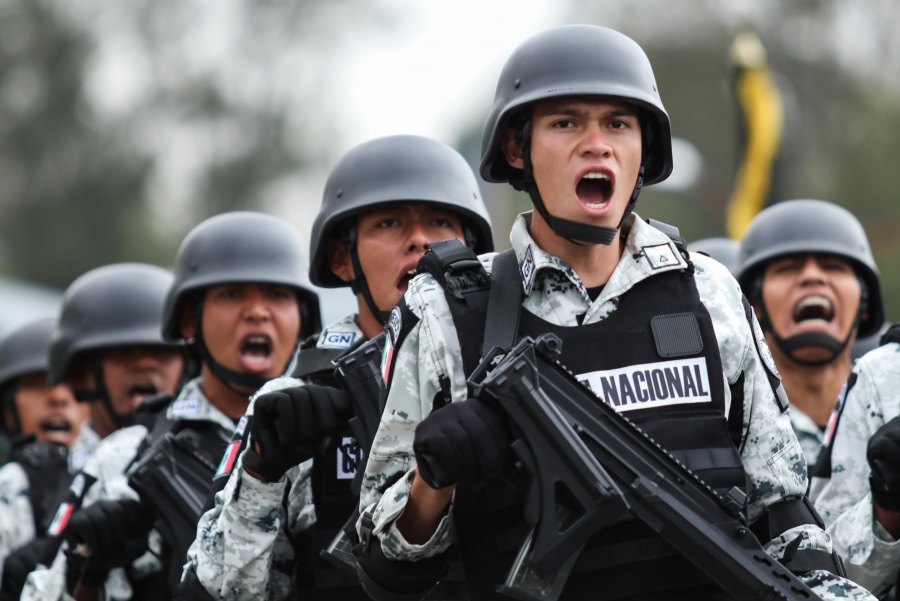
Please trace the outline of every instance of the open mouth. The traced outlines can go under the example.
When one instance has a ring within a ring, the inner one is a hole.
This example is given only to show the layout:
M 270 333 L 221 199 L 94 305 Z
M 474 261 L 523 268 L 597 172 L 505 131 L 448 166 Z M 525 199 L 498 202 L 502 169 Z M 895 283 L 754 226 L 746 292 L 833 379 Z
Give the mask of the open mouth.
M 239 351 L 240 356 L 244 364 L 252 369 L 267 369 L 273 350 L 273 345 L 270 337 L 266 335 L 255 334 L 246 337 L 242 342 Z
M 798 323 L 815 321 L 826 322 L 830 322 L 834 316 L 834 308 L 832 302 L 828 299 L 822 296 L 809 296 L 803 298 L 796 304 L 793 314 L 794 321 Z
M 579 200 L 589 208 L 594 209 L 600 209 L 606 206 L 609 202 L 613 193 L 613 183 L 609 176 L 605 173 L 595 172 L 591 172 L 586 174 L 581 178 L 576 186 L 576 194 Z
M 39 427 L 41 432 L 50 433 L 60 433 L 67 434 L 72 432 L 73 424 L 64 415 L 51 415 L 41 421 Z
M 145 381 L 145 382 L 136 382 L 127 389 L 127 397 L 132 402 L 135 407 L 145 399 L 158 393 L 160 390 L 153 382 Z
M 407 291 L 409 286 L 409 282 L 415 277 L 416 273 L 416 269 L 414 268 L 401 275 L 398 281 L 396 286 L 399 291 L 403 294 Z

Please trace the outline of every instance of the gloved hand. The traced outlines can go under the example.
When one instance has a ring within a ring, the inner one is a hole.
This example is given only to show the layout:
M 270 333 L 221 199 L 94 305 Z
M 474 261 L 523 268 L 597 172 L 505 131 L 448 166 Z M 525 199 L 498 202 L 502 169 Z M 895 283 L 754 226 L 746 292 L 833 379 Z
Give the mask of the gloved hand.
M 43 551 L 43 546 L 47 539 L 40 537 L 30 541 L 9 554 L 4 562 L 2 576 L 2 587 L 0 587 L 0 601 L 5 601 L 9 599 L 20 599 L 28 574 L 35 569 Z
M 428 485 L 434 488 L 442 488 L 456 483 L 464 479 L 482 476 L 497 476 L 511 457 L 510 445 L 511 435 L 507 421 L 498 411 L 482 401 L 470 399 L 465 401 L 450 404 L 433 412 L 416 426 L 413 445 L 420 474 Z
M 893 511 L 900 511 L 900 415 L 881 426 L 869 440 L 867 448 L 867 459 L 871 469 L 870 484 L 874 501 L 885 509 Z
M 97 502 L 74 513 L 70 519 L 63 534 L 68 543 L 67 560 L 67 575 L 70 582 L 79 582 L 87 586 L 97 586 L 103 582 L 110 569 L 126 565 L 147 551 L 147 537 L 154 521 L 153 513 L 148 507 L 136 500 L 124 499 Z
M 310 458 L 317 445 L 323 438 L 340 431 L 352 415 L 352 406 L 342 389 L 320 386 L 312 384 L 270 392 L 255 398 L 253 417 L 251 421 L 251 440 L 253 444 L 244 452 L 243 465 L 270 482 L 278 481 L 288 469 Z

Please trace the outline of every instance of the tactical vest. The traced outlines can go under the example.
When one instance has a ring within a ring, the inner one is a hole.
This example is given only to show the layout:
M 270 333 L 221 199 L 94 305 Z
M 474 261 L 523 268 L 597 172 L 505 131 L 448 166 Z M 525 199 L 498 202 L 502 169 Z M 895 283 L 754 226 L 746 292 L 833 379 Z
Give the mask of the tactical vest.
M 732 419 L 738 423 L 730 429 L 725 410 L 725 383 L 714 329 L 709 313 L 700 301 L 691 264 L 684 270 L 666 272 L 641 281 L 623 295 L 616 311 L 603 321 L 576 327 L 560 327 L 519 308 L 515 339 L 551 332 L 563 339 L 561 362 L 608 403 L 622 412 L 712 487 L 723 493 L 735 485 L 746 491 L 746 478 L 738 448 L 742 419 L 742 379 L 732 387 Z M 563 590 L 562 598 L 624 599 L 669 599 L 682 594 L 694 598 L 726 598 L 710 584 L 709 578 L 637 520 L 628 519 L 603 530 L 583 549 Z M 469 584 L 473 598 L 505 598 L 494 591 L 506 575 L 529 529 L 523 518 L 527 478 L 521 473 L 504 478 L 476 483 L 462 481 L 456 489 L 454 515 Z M 473 349 L 482 347 L 481 334 L 492 328 L 483 297 L 477 303 L 473 287 L 465 294 L 453 294 L 445 288 L 458 331 L 467 333 L 462 359 L 468 374 Z M 522 287 L 516 271 L 515 281 L 507 284 Z
M 359 448 L 349 428 L 345 428 L 314 455 L 312 473 L 312 486 L 317 520 L 311 532 L 294 542 L 296 571 L 293 594 L 298 598 L 334 601 L 335 598 L 369 600 L 359 585 L 357 578 L 320 557 L 319 553 L 331 543 L 347 520 L 358 509 L 359 497 L 351 491 L 351 483 L 362 460 L 364 450 Z M 334 361 L 355 349 L 367 340 L 363 338 L 349 348 L 335 349 L 317 348 L 315 336 L 304 342 L 292 377 L 302 378 L 305 382 L 323 386 L 340 387 L 334 378 Z

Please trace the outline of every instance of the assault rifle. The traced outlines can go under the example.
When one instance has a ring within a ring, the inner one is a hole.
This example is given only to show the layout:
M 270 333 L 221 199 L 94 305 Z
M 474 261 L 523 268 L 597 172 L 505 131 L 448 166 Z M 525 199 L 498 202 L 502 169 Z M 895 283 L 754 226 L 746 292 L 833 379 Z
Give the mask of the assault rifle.
M 646 525 L 736 599 L 810 600 L 819 599 L 801 580 L 766 553 L 749 528 L 743 511 L 745 494 L 735 487 L 721 497 L 631 422 L 599 399 L 557 361 L 562 341 L 551 333 L 535 339 L 525 338 L 504 356 L 498 349 L 488 355 L 469 380 L 472 396 L 496 406 L 507 416 L 518 438 L 511 447 L 533 479 L 525 509 L 527 521 L 533 526 L 500 592 L 524 601 L 550 601 L 557 598 L 582 546 L 612 519 L 603 513 L 612 510 L 615 517 L 626 511 Z
M 363 457 L 356 469 L 356 473 L 351 484 L 351 492 L 358 496 L 370 449 L 379 424 L 384 402 L 385 387 L 380 368 L 381 358 L 385 341 L 385 334 L 383 333 L 361 345 L 353 351 L 335 360 L 335 377 L 351 401 L 354 415 L 347 423 L 359 446 L 363 451 Z M 323 558 L 356 577 L 356 560 L 352 550 L 356 542 L 355 525 L 359 515 L 357 510 L 348 519 L 332 542 L 320 553 Z
M 180 580 L 184 559 L 196 535 L 196 529 L 217 466 L 211 458 L 219 456 L 228 440 L 217 434 L 204 437 L 194 426 L 207 426 L 198 422 L 176 432 L 168 431 L 132 463 L 126 472 L 129 484 L 140 496 L 142 500 L 152 506 L 158 518 L 154 526 L 172 550 L 172 556 L 168 578 L 172 591 Z

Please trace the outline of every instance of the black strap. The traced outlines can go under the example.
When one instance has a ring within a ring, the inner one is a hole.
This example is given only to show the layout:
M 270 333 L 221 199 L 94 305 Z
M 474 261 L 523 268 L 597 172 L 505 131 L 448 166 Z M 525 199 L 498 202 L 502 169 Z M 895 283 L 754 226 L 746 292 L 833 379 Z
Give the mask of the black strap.
M 507 350 L 513 346 L 518 328 L 521 305 L 524 298 L 524 290 L 519 274 L 518 261 L 513 250 L 509 249 L 496 255 L 492 264 L 491 287 L 488 301 L 484 340 L 482 347 L 482 356 L 496 346 Z

